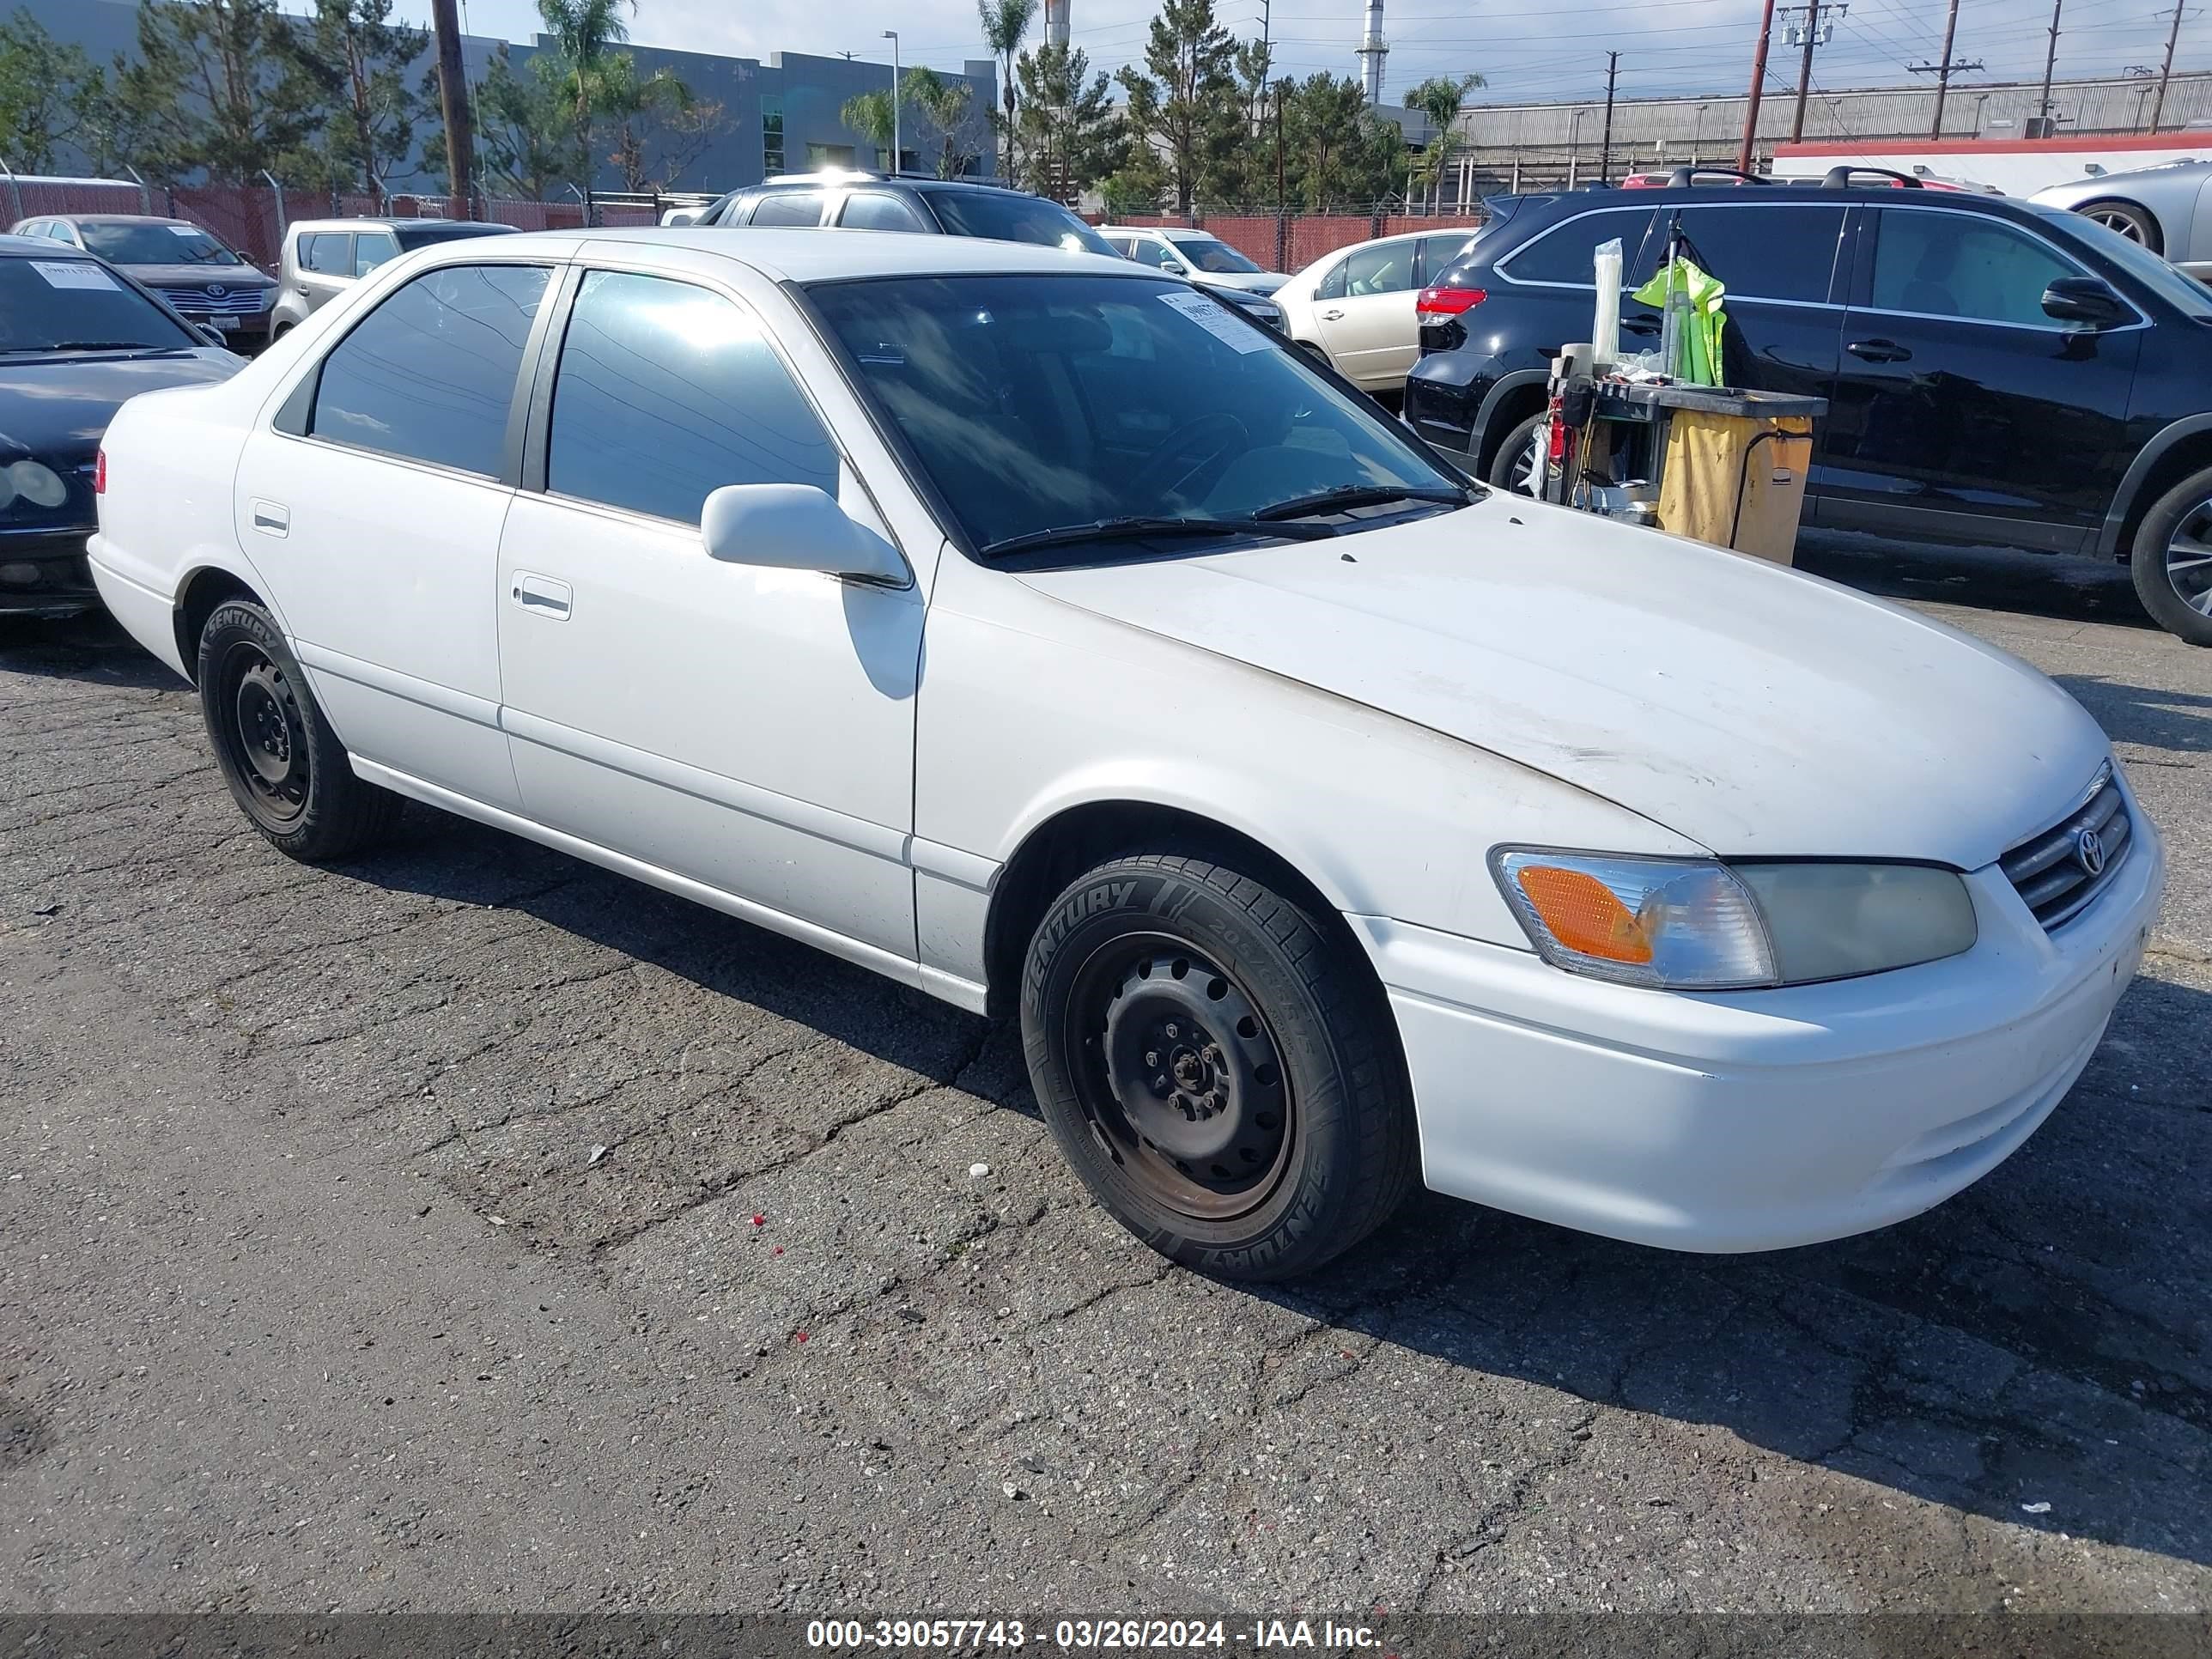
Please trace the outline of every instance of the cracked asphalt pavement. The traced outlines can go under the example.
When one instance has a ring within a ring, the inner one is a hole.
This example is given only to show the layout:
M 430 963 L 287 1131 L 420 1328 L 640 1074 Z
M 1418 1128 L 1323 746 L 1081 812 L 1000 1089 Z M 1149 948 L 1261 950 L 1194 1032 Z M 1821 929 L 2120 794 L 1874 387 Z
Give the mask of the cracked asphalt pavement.
M 2212 1600 L 2212 659 L 2147 627 L 2114 568 L 1999 556 L 1913 556 L 1832 538 L 1808 546 L 1813 567 L 1920 604 L 2053 672 L 2106 724 L 2172 851 L 2172 890 L 2144 969 L 2081 1084 L 2021 1155 L 1936 1212 L 1865 1238 L 1765 1256 L 1698 1259 L 1595 1240 L 1430 1196 L 1323 1279 L 1285 1290 L 1231 1289 L 1165 1267 L 1090 1206 L 1035 1115 L 1015 1036 L 761 932 L 518 841 L 415 808 L 390 849 L 331 871 L 290 865 L 246 828 L 210 765 L 191 693 L 102 620 L 0 626 L 0 1600 L 8 1610 L 790 1610 L 816 1614 L 1692 1609 L 2204 1609 Z

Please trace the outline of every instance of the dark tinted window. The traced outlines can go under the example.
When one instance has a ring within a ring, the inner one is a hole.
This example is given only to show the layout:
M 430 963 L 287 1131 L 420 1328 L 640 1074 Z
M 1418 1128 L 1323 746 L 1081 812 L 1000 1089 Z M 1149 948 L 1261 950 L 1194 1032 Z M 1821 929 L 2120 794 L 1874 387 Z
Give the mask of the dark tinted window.
M 196 225 L 154 222 L 92 222 L 81 227 L 83 240 L 90 251 L 120 264 L 201 264 L 234 267 L 241 263 L 238 256 Z
M 885 191 L 858 191 L 848 196 L 838 222 L 844 228 L 902 232 L 920 232 L 928 229 L 915 212 L 902 198 Z
M 1148 239 L 1139 239 L 1134 243 L 1130 257 L 1137 262 L 1156 269 L 1162 269 L 1176 260 L 1175 252 L 1164 243 Z
M 696 524 L 706 495 L 722 485 L 764 483 L 810 483 L 836 495 L 839 471 L 838 453 L 749 313 L 726 298 L 686 283 L 638 275 L 599 271 L 585 276 L 564 337 L 555 387 L 549 441 L 548 488 L 556 493 Z
M 82 346 L 146 346 L 176 349 L 203 344 L 131 287 L 82 254 L 56 245 L 50 253 L 29 258 L 0 257 L 0 353 Z
M 349 234 L 319 233 L 301 235 L 297 262 L 302 270 L 322 275 L 349 276 L 352 274 L 352 236 Z
M 1514 280 L 1530 283 L 1556 283 L 1595 287 L 1594 255 L 1598 244 L 1617 238 L 1622 241 L 1625 267 L 1632 268 L 1652 215 L 1648 207 L 1595 211 L 1559 224 L 1499 261 L 1498 269 Z M 1733 282 L 1724 270 L 1715 271 L 1725 283 Z
M 1755 206 L 1684 208 L 1680 218 L 1691 257 L 1700 267 L 1722 280 L 1730 297 L 1826 302 L 1845 216 L 1841 207 L 1760 204 Z M 1655 241 L 1664 240 L 1668 219 L 1663 215 L 1655 226 Z M 1624 250 L 1632 261 L 1635 251 Z
M 401 287 L 347 336 L 323 362 L 310 429 L 333 441 L 492 476 L 501 471 L 508 414 L 526 341 L 548 281 L 546 270 L 531 265 L 449 266 L 426 273 Z
M 1170 238 L 1182 258 L 1198 270 L 1212 274 L 1256 274 L 1261 267 L 1228 245 L 1212 237 Z
M 475 222 L 461 222 L 452 223 L 407 227 L 396 231 L 402 251 L 411 251 L 423 246 L 469 238 L 515 234 L 514 228 L 500 224 Z
M 814 226 L 819 223 L 823 197 L 820 191 L 809 189 L 771 193 L 760 198 L 749 222 L 752 226 Z
M 1419 280 L 1425 283 L 1434 283 L 1449 267 L 1473 244 L 1474 232 L 1468 231 L 1449 235 L 1424 237 L 1420 241 L 1421 267 Z
M 933 191 L 931 202 L 946 229 L 955 234 L 1042 245 L 1111 256 L 1114 251 L 1096 231 L 1061 204 L 1017 192 L 981 188 Z
M 2041 308 L 2041 295 L 2051 281 L 2081 273 L 2037 239 L 1990 217 L 1937 210 L 1884 210 L 1880 214 L 1871 304 L 1876 309 L 2048 327 L 2058 326 Z

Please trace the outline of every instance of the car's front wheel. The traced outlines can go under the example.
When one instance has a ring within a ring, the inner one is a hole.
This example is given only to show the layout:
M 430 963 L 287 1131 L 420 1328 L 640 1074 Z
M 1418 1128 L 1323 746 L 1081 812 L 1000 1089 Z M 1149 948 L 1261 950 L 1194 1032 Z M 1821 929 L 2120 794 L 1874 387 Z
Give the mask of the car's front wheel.
M 322 862 L 347 857 L 368 847 L 390 830 L 403 805 L 399 798 L 355 775 L 346 753 L 313 698 L 304 673 L 269 612 L 258 604 L 240 599 L 219 605 L 209 617 L 199 638 L 197 678 L 204 715 L 217 763 L 237 803 L 257 829 L 280 850 L 302 861 Z
M 1418 1159 L 1410 1092 L 1382 991 L 1308 907 L 1226 864 L 1152 854 L 1119 859 L 1091 869 L 1055 897 L 1033 935 L 1025 963 L 1020 1017 L 1029 1067 L 1044 1117 L 1070 1162 L 1103 1206 L 1156 1250 L 1195 1269 L 1228 1278 L 1279 1280 L 1316 1268 L 1379 1227 L 1412 1188 Z
M 2139 526 L 2130 553 L 2131 574 L 2137 594 L 2148 611 L 2166 630 L 2194 645 L 2212 647 L 2212 467 L 2188 477 L 2154 503 Z

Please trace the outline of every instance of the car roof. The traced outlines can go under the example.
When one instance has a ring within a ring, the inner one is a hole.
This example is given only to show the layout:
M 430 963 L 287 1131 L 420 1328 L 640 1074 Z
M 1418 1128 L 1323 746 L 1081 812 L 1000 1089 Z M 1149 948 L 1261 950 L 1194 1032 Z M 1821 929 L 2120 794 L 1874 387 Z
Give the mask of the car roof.
M 1758 185 L 1700 185 L 1621 189 L 1607 186 L 1568 191 L 1524 193 L 1519 199 L 1523 209 L 1498 221 L 1506 232 L 1534 231 L 1550 222 L 1603 209 L 1658 209 L 1689 205 L 1799 205 L 1940 207 L 1948 210 L 1980 213 L 2020 223 L 2036 223 L 2038 210 L 2018 198 L 1966 191 L 1899 188 L 1886 179 L 1834 186 L 1820 181 L 1784 180 Z M 1505 242 L 1522 240 L 1510 234 L 1499 239 L 1501 253 Z
M 96 213 L 86 214 L 53 213 L 36 216 L 41 219 L 78 225 L 118 224 L 137 223 L 185 226 L 197 229 L 204 228 L 190 220 L 174 216 L 131 214 Z
M 576 231 L 521 233 L 502 241 L 501 258 L 541 252 L 548 258 L 566 259 L 592 246 L 633 246 L 661 252 L 678 250 L 696 258 L 703 270 L 722 263 L 751 269 L 773 280 L 802 283 L 874 276 L 1027 273 L 1148 274 L 1121 258 L 964 236 L 919 236 L 906 233 L 846 230 L 827 233 L 809 228 L 637 227 Z M 441 249 L 429 263 L 467 260 L 465 249 Z
M 362 216 L 292 221 L 289 230 L 345 231 L 362 228 L 404 229 L 464 228 L 476 233 L 515 233 L 515 228 L 494 222 L 431 217 Z

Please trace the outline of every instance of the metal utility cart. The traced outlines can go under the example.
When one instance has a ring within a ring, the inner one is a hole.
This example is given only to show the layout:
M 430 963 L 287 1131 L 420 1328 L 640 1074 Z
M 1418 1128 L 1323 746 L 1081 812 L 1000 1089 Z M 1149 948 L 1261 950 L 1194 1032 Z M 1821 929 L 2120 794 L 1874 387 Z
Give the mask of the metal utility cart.
M 1791 562 L 1810 459 L 1814 422 L 1826 413 L 1826 398 L 1666 382 L 1637 382 L 1607 378 L 1570 383 L 1554 416 L 1577 433 L 1577 441 L 1554 444 L 1542 476 L 1546 499 L 1647 524 L 1694 539 L 1784 563 Z

